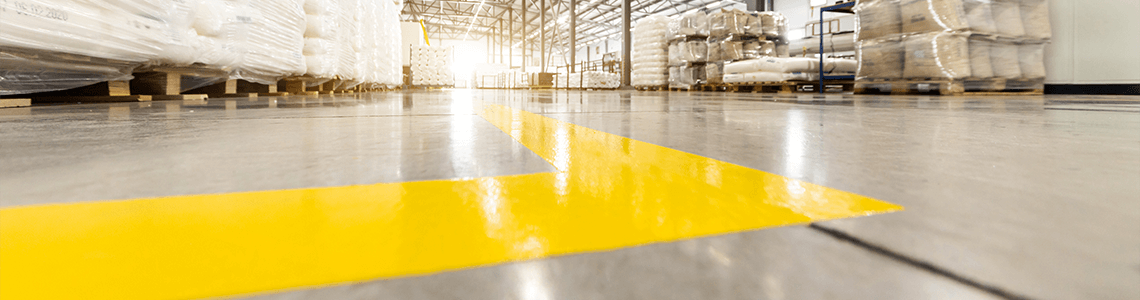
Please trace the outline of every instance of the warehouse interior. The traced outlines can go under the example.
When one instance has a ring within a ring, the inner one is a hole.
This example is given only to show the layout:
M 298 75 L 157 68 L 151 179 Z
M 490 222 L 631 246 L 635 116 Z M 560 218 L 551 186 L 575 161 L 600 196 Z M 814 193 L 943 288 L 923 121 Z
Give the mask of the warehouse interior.
M 0 299 L 1140 299 L 1140 55 L 1139 0 L 0 0 Z

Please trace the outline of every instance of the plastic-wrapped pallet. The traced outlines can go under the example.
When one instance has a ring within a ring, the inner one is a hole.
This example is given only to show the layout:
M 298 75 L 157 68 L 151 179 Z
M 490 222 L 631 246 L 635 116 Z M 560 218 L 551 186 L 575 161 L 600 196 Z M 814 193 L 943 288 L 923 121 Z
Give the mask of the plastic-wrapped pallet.
M 724 66 L 724 62 L 713 62 L 706 64 L 705 70 L 706 72 L 706 78 L 707 82 L 713 84 L 717 84 L 724 83 L 723 77 L 724 73 L 723 70 Z
M 958 79 L 971 77 L 970 69 L 968 40 L 966 35 L 954 33 L 928 33 L 919 35 L 908 36 L 904 39 L 905 49 L 903 77 L 916 79 L 929 78 Z
M 857 41 L 862 41 L 875 39 L 897 35 L 902 33 L 902 16 L 900 10 L 900 0 L 859 0 L 855 7 L 857 28 L 856 35 Z
M 1018 45 L 1012 41 L 1004 40 L 999 40 L 990 43 L 990 51 L 991 65 L 993 69 L 993 75 L 998 78 L 1011 79 L 1015 79 L 1022 78 L 1021 66 L 1019 56 L 1020 54 Z
M 304 33 L 306 29 L 306 21 L 300 0 L 248 0 L 250 9 L 251 21 L 248 34 L 247 52 L 236 70 L 235 77 L 262 84 L 275 84 L 280 78 L 304 74 L 306 69 L 303 51 L 305 46 Z
M 962 0 L 902 0 L 900 7 L 903 33 L 919 33 L 945 31 L 963 31 L 968 29 L 969 27 L 965 13 L 965 8 Z
M 971 67 L 971 75 L 975 78 L 994 78 L 994 70 L 991 61 L 990 51 L 992 42 L 986 38 L 980 37 L 969 37 L 969 56 Z
M 857 80 L 876 79 L 898 79 L 903 77 L 904 54 L 905 49 L 900 39 L 894 38 L 859 41 L 856 53 L 859 63 L 859 67 L 857 71 Z
M 782 14 L 777 12 L 768 11 L 757 13 L 760 17 L 760 23 L 763 27 L 764 36 L 765 36 L 771 39 L 779 38 L 783 38 L 787 36 L 788 28 L 786 17 Z
M 304 47 L 303 51 L 307 68 L 306 75 L 318 78 L 331 78 L 336 76 L 340 68 L 340 45 L 339 41 L 340 13 L 340 6 L 332 0 L 304 0 L 303 8 L 305 13 L 306 29 L 304 33 Z
M 380 56 L 377 62 L 377 66 L 381 71 L 381 79 L 379 83 L 391 88 L 402 84 L 402 53 L 401 34 L 399 16 L 403 6 L 400 1 L 385 0 L 381 1 L 381 10 L 379 14 L 380 37 L 378 50 Z M 443 85 L 450 86 L 454 85 L 454 77 L 450 69 L 451 55 L 449 50 L 440 57 L 445 60 L 445 66 L 440 71 L 440 80 Z
M 582 88 L 617 88 L 620 83 L 620 75 L 606 72 L 594 71 L 587 71 L 582 73 Z
M 1020 0 L 993 0 L 991 7 L 996 28 L 999 35 L 1007 37 L 1019 37 L 1025 35 L 1025 30 L 1020 8 L 1021 8 Z
M 747 27 L 752 16 L 742 11 L 733 9 L 722 9 L 711 14 L 708 18 L 709 36 L 716 38 L 721 38 L 736 35 L 745 35 L 748 31 Z
M 1021 0 L 1019 8 L 1021 16 L 1024 32 L 1026 37 L 1031 39 L 1046 40 L 1051 38 L 1051 26 L 1049 20 L 1049 10 L 1048 1 L 1044 0 Z
M 696 36 L 705 37 L 709 36 L 708 17 L 704 12 L 698 11 L 683 13 L 675 22 L 678 22 L 676 35 L 672 38 L 680 38 Z
M 359 33 L 360 23 L 357 19 L 355 12 L 360 9 L 360 0 L 338 0 L 341 13 L 339 14 L 338 23 L 338 30 L 336 40 L 338 44 L 337 51 L 337 69 L 336 74 L 342 81 L 342 85 L 337 87 L 339 89 L 346 89 L 351 88 L 361 83 L 359 70 L 356 66 L 357 56 L 359 45 L 356 41 L 359 37 Z
M 1044 62 L 1044 43 L 1034 42 L 1029 42 L 1018 45 L 1019 66 L 1021 70 L 1023 79 L 1044 79 L 1046 76 L 1046 72 Z
M 109 80 L 125 80 L 131 78 L 130 73 L 133 68 L 142 64 L 166 59 L 184 62 L 192 60 L 193 54 L 185 43 L 174 40 L 169 27 L 171 20 L 167 11 L 173 7 L 156 0 L 109 1 L 21 0 L 0 2 L 0 90 L 0 94 L 15 94 L 67 89 Z
M 411 60 L 410 60 L 414 85 L 426 85 L 430 86 L 447 85 L 452 85 L 452 77 L 450 72 L 451 52 L 451 48 L 419 45 L 411 47 Z
M 638 21 L 632 31 L 633 35 L 632 76 L 631 84 L 638 87 L 651 86 L 661 86 L 667 84 L 668 64 L 668 45 L 666 37 L 668 18 L 660 16 L 648 16 Z

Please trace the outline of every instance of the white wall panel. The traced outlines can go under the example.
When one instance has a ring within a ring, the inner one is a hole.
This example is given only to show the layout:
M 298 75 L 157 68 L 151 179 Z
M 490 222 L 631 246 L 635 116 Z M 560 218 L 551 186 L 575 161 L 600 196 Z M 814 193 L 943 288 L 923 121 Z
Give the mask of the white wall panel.
M 1072 45 L 1066 45 L 1061 41 L 1055 41 L 1050 47 L 1054 48 L 1053 53 L 1061 52 L 1070 47 L 1073 54 L 1072 83 L 1079 84 L 1140 84 L 1140 19 L 1135 16 L 1140 10 L 1140 0 L 1052 0 L 1060 6 L 1065 5 L 1057 2 L 1071 2 L 1072 8 L 1071 18 L 1053 19 L 1055 33 L 1071 29 Z M 1063 55 L 1046 58 L 1052 60 L 1066 59 Z

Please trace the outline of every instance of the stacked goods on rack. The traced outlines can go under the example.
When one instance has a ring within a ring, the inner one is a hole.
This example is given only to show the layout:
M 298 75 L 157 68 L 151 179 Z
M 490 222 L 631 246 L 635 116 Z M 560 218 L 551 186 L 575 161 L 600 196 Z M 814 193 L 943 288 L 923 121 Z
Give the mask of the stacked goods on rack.
M 857 53 L 859 64 L 856 89 L 905 90 L 916 90 L 936 84 L 942 93 L 955 93 L 967 91 L 1040 91 L 1045 75 L 1043 55 L 1044 45 L 1051 38 L 1051 30 L 1048 20 L 1048 8 L 1046 0 L 870 0 L 859 2 L 855 9 L 857 22 Z
M 65 90 L 102 82 L 131 80 L 133 73 L 167 70 L 176 74 L 208 74 L 203 84 L 232 79 L 242 79 L 271 86 L 283 78 L 307 74 L 326 78 L 337 77 L 357 83 L 395 85 L 400 83 L 398 17 L 400 5 L 391 1 L 333 0 L 114 0 L 71 1 L 57 0 L 28 0 L 17 2 L 0 2 L 0 77 L 0 94 L 21 94 Z M 183 91 L 202 84 L 182 85 Z
M 715 84 L 726 83 L 724 78 L 725 70 L 725 65 L 742 60 L 787 56 L 787 22 L 784 16 L 775 12 L 768 12 L 750 13 L 737 10 L 724 9 L 713 13 L 709 16 L 709 28 L 710 36 L 706 39 L 707 59 L 708 63 L 704 75 L 709 83 Z
M 708 49 L 705 41 L 709 35 L 709 18 L 704 12 L 694 11 L 670 18 L 667 28 L 669 65 L 669 86 L 675 88 L 690 88 L 694 85 L 705 83 L 705 65 L 708 60 Z
M 454 84 L 450 68 L 451 58 L 451 48 L 445 47 L 438 47 L 420 45 L 412 47 L 411 56 L 412 81 L 413 85 L 432 86 L 450 86 Z
M 668 57 L 667 53 L 668 41 L 666 34 L 668 18 L 654 15 L 640 19 L 633 29 L 633 43 L 631 84 L 636 87 L 646 87 L 663 86 L 668 83 Z
M 749 59 L 726 64 L 723 70 L 725 83 L 767 83 L 793 81 L 811 81 L 818 80 L 819 66 L 819 60 L 815 58 L 808 58 L 798 57 L 792 58 L 766 57 L 758 59 Z M 858 63 L 853 59 L 826 58 L 823 65 L 825 73 L 838 75 L 843 74 L 851 75 L 855 73 Z

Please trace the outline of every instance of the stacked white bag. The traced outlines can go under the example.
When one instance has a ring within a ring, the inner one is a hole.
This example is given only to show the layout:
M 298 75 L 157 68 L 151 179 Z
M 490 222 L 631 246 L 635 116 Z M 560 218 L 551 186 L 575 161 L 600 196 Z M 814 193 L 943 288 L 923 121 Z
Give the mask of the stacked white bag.
M 249 3 L 250 26 L 248 31 L 246 52 L 233 77 L 262 84 L 275 84 L 281 78 L 300 75 L 306 73 L 306 64 L 302 50 L 305 44 L 304 35 L 306 28 L 306 21 L 301 0 L 243 0 L 234 2 Z
M 304 7 L 306 26 L 304 33 L 304 47 L 303 51 L 307 69 L 305 75 L 320 78 L 332 78 L 337 75 L 340 65 L 340 42 L 339 38 L 340 16 L 340 6 L 332 0 L 304 0 Z
M 582 81 L 583 79 L 582 88 L 617 88 L 620 84 L 620 75 L 608 72 L 594 71 L 587 71 L 582 73 Z
M 1043 58 L 1044 46 L 1051 38 L 1051 27 L 1048 20 L 1048 5 L 1046 0 L 862 0 L 856 7 L 859 66 L 858 79 L 983 79 L 996 78 L 1026 80 L 1042 80 L 1046 77 Z
M 0 53 L 0 94 L 28 93 L 72 88 L 108 80 L 130 80 L 130 70 L 144 63 L 159 60 L 162 53 L 176 45 L 168 29 L 170 18 L 166 8 L 152 1 L 113 1 L 24 0 L 17 2 L 0 0 Z M 177 55 L 179 60 L 189 60 L 185 46 Z M 76 56 L 100 58 L 106 61 L 93 61 Z
M 726 64 L 723 70 L 725 83 L 755 82 L 780 82 L 794 80 L 814 81 L 818 80 L 819 66 L 819 60 L 815 58 L 795 57 L 791 58 L 771 57 L 744 60 Z M 858 64 L 854 59 L 824 58 L 824 73 L 841 75 L 846 74 L 855 74 Z
M 668 42 L 666 34 L 666 27 L 668 23 L 668 17 L 653 15 L 638 20 L 633 29 L 633 44 L 631 84 L 636 87 L 661 86 L 668 84 Z
M 191 67 L 227 72 L 230 79 L 243 79 L 264 84 L 274 84 L 282 78 L 306 74 L 322 78 L 338 78 L 346 81 L 344 88 L 360 83 L 392 87 L 402 83 L 399 23 L 400 1 L 321 0 L 21 0 L 20 5 L 0 1 L 0 76 L 0 94 L 15 94 L 67 89 L 109 80 L 129 80 L 135 68 L 157 66 Z
M 451 58 L 451 48 L 447 47 L 417 45 L 412 47 L 411 52 L 411 59 L 412 81 L 413 85 L 441 86 L 439 85 L 448 86 L 454 84 L 450 68 Z

